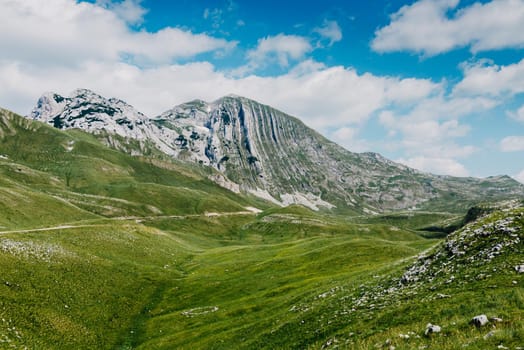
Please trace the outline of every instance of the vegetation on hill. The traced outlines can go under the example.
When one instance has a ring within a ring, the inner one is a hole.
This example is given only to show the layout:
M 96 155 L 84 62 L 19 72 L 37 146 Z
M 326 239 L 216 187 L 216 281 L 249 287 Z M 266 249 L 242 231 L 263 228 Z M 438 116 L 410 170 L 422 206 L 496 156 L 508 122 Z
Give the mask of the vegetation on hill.
M 100 144 L 93 136 L 74 130 L 63 132 L 0 110 L 0 349 L 317 349 L 328 348 L 351 349 L 458 349 L 518 348 L 524 344 L 524 295 L 522 286 L 524 273 L 524 209 L 519 201 L 503 206 L 471 210 L 466 216 L 444 212 L 398 212 L 372 216 L 347 217 L 328 212 L 316 212 L 300 206 L 274 207 L 260 200 L 227 191 L 207 179 L 206 169 L 177 162 L 133 157 Z M 485 313 L 490 323 L 478 327 L 470 323 L 473 317 Z M 445 228 L 451 225 L 461 228 L 452 233 L 423 231 L 429 227 Z M 428 323 L 439 326 L 429 333 Z

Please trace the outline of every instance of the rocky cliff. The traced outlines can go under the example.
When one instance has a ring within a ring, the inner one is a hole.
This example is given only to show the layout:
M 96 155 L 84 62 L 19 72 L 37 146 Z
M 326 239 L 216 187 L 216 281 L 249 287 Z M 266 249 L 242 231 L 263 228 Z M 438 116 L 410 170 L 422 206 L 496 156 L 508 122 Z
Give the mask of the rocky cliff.
M 227 96 L 210 103 L 198 100 L 179 105 L 157 117 L 149 118 L 121 100 L 104 98 L 88 90 L 76 90 L 69 98 L 51 93 L 42 96 L 29 117 L 62 129 L 77 128 L 99 135 L 109 144 L 130 151 L 129 144 L 115 140 L 112 136 L 117 135 L 123 140 L 138 142 L 139 146 L 131 149 L 132 153 L 139 154 L 150 145 L 171 157 L 212 167 L 224 176 L 214 176 L 215 181 L 235 191 L 243 191 L 282 205 L 296 203 L 315 209 L 345 208 L 359 212 L 377 212 L 394 209 L 422 208 L 452 203 L 466 206 L 473 201 L 494 200 L 524 195 L 524 186 L 505 176 L 483 179 L 449 177 L 426 174 L 388 160 L 376 153 L 353 153 L 328 140 L 295 118 L 273 108 L 240 96 Z

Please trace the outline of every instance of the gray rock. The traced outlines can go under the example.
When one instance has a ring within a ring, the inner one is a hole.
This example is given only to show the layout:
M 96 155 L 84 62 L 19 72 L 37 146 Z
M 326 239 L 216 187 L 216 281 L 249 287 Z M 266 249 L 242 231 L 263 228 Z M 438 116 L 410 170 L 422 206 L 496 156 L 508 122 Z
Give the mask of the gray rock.
M 429 336 L 434 333 L 440 333 L 441 331 L 441 327 L 437 325 L 434 325 L 430 323 L 428 323 L 426 327 L 426 329 L 424 334 L 427 336 Z
M 495 335 L 495 331 L 491 331 L 489 332 L 485 335 L 484 335 L 483 339 L 486 340 L 490 338 Z
M 471 323 L 475 325 L 477 327 L 481 327 L 489 323 L 488 317 L 486 315 L 482 314 L 483 315 L 478 315 L 472 318 Z
M 366 213 L 375 213 L 387 210 L 426 206 L 432 201 L 440 202 L 452 193 L 460 200 L 475 201 L 488 201 L 511 195 L 524 195 L 524 186 L 507 176 L 498 176 L 485 179 L 465 179 L 424 173 L 389 160 L 375 153 L 353 153 L 328 140 L 296 118 L 250 99 L 237 96 L 227 96 L 210 103 L 196 100 L 177 106 L 151 119 L 123 101 L 113 98 L 108 99 L 89 90 L 79 89 L 67 97 L 52 93 L 43 94 L 28 117 L 61 129 L 80 129 L 95 134 L 108 145 L 134 155 L 142 155 L 154 148 L 171 157 L 212 167 L 223 176 L 210 178 L 226 188 L 254 195 L 281 205 L 300 204 L 315 210 L 322 208 L 350 207 Z M 463 255 L 461 249 L 451 249 L 453 256 Z M 507 230 L 507 223 L 500 223 L 500 229 Z M 66 150 L 71 151 L 75 145 L 68 145 Z M 492 230 L 484 230 L 485 235 Z

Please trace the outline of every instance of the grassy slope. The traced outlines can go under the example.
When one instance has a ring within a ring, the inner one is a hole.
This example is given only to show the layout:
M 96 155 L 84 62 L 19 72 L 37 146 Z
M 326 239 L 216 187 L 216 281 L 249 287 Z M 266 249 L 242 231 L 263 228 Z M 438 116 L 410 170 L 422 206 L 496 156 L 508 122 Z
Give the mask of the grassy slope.
M 0 291 L 0 348 L 10 345 L 44 349 L 109 349 L 124 343 L 126 334 L 130 331 L 134 317 L 142 310 L 145 302 L 154 294 L 157 287 L 168 276 L 162 266 L 176 259 L 176 244 L 169 238 L 158 234 L 153 230 L 142 227 L 109 224 L 97 227 L 18 234 L 5 234 L 0 236 L 0 264 L 2 268 Z M 177 275 L 175 269 L 168 277 L 172 278 Z
M 227 245 L 207 249 L 194 255 L 188 263 L 187 274 L 182 284 L 166 291 L 162 299 L 152 310 L 139 339 L 140 348 L 218 348 L 223 349 L 246 348 L 293 348 L 302 347 L 324 336 L 324 332 L 305 334 L 300 313 L 291 310 L 305 300 L 312 299 L 340 284 L 357 284 L 379 271 L 389 270 L 392 263 L 412 255 L 432 244 L 413 234 L 383 229 L 368 231 L 368 227 L 340 225 L 322 221 L 313 222 L 309 219 L 298 216 L 292 218 L 293 223 L 277 218 L 272 222 L 266 217 L 257 222 L 245 225 L 241 240 Z
M 444 265 L 450 259 L 435 254 L 444 250 L 438 246 L 429 251 L 425 256 L 437 256 L 428 274 L 419 282 L 400 287 L 399 278 L 412 262 L 410 257 L 434 245 L 438 241 L 425 239 L 414 233 L 386 225 L 349 225 L 343 221 L 324 220 L 316 216 L 273 212 L 256 218 L 252 215 L 148 219 L 141 224 L 98 220 L 93 227 L 45 232 L 1 234 L 0 239 L 0 261 L 6 272 L 2 277 L 0 311 L 5 326 L 0 325 L 0 334 L 11 343 L 39 348 L 166 348 L 240 349 L 257 348 L 319 348 L 327 346 L 354 349 L 368 349 L 384 345 L 388 338 L 398 349 L 410 349 L 428 345 L 436 349 L 455 349 L 467 343 L 471 349 L 484 349 L 502 344 L 515 347 L 523 343 L 524 333 L 522 279 L 512 268 L 522 262 L 522 243 L 513 246 L 488 263 L 481 261 L 468 265 L 460 262 Z M 479 330 L 468 324 L 472 316 L 483 313 L 505 320 Z M 429 338 L 422 335 L 428 322 L 440 325 L 444 331 Z M 481 239 L 470 254 L 480 252 L 487 245 Z M 496 335 L 486 340 L 482 338 L 493 329 Z M 491 235 L 489 242 L 508 238 Z M 410 339 L 401 339 L 400 334 L 410 334 Z M 522 232 L 522 215 L 517 225 Z M 483 222 L 498 220 L 493 216 Z M 474 223 L 471 230 L 483 225 Z
M 458 241 L 455 234 L 425 254 L 434 260 L 428 273 L 417 283 L 402 285 L 399 278 L 414 261 L 409 257 L 433 245 L 435 241 L 424 239 L 414 233 L 386 225 L 350 225 L 330 219 L 322 224 L 305 215 L 284 218 L 276 213 L 248 225 L 243 241 L 254 242 L 261 234 L 265 239 L 265 244 L 234 245 L 205 249 L 192 258 L 183 284 L 165 293 L 161 301 L 153 308 L 139 339 L 140 348 L 204 348 L 208 349 L 283 348 L 332 348 L 369 349 L 385 347 L 388 343 L 400 349 L 411 349 L 428 346 L 437 349 L 457 349 L 463 346 L 470 349 L 494 348 L 501 344 L 513 348 L 524 344 L 524 295 L 521 276 L 515 272 L 514 266 L 523 263 L 524 248 L 521 240 L 524 226 L 524 209 L 519 209 L 509 213 L 497 212 L 463 229 L 473 230 L 510 214 L 516 217 L 514 238 L 496 230 L 487 238 L 465 240 L 463 246 L 469 249 L 464 256 L 451 257 L 444 245 L 451 241 Z M 473 316 L 484 313 L 491 317 L 499 317 L 504 321 L 478 329 L 469 323 Z M 512 239 L 514 244 L 504 249 L 492 260 L 485 260 L 480 252 Z M 443 332 L 429 337 L 424 336 L 426 324 L 430 322 L 442 326 Z M 400 334 L 409 335 L 409 339 L 400 338 Z M 494 336 L 484 339 L 491 330 Z
M 511 268 L 513 264 L 522 263 L 522 242 L 485 265 L 474 264 L 466 270 L 442 271 L 437 279 L 407 286 L 384 295 L 383 290 L 398 286 L 400 277 L 414 256 L 441 241 L 425 238 L 413 229 L 456 218 L 447 214 L 400 215 L 360 219 L 353 223 L 344 218 L 315 213 L 300 207 L 267 210 L 259 215 L 237 215 L 217 217 L 198 215 L 208 211 L 225 212 L 243 210 L 243 206 L 261 204 L 218 188 L 193 169 L 174 163 L 152 163 L 104 148 L 89 135 L 73 131 L 66 133 L 0 111 L 0 155 L 0 161 L 1 231 L 71 224 L 79 227 L 41 231 L 0 233 L 0 348 L 74 349 L 153 348 L 314 348 L 331 347 L 365 349 L 383 346 L 388 338 L 399 349 L 424 347 L 454 349 L 467 343 L 471 349 L 484 349 L 501 343 L 514 347 L 523 343 L 523 317 L 524 302 L 520 277 Z M 504 318 L 493 338 L 482 340 L 488 329 L 477 330 L 468 324 L 470 317 L 480 313 Z M 427 322 L 441 325 L 444 332 L 429 338 L 422 335 Z M 399 333 L 411 334 L 409 340 L 399 339 Z M 446 283 L 454 272 L 456 282 Z M 437 293 L 451 295 L 440 300 Z
M 20 208 L 5 209 L 0 216 L 0 225 L 7 227 L 29 226 L 41 223 L 50 223 L 51 215 L 42 214 L 43 219 L 38 222 L 39 212 L 52 213 L 60 209 L 64 216 L 77 221 L 81 216 L 92 217 L 83 212 L 88 211 L 95 215 L 110 217 L 126 215 L 158 215 L 195 214 L 211 211 L 242 211 L 247 204 L 265 207 L 264 203 L 236 195 L 215 185 L 195 168 L 172 162 L 153 161 L 128 156 L 123 153 L 105 147 L 90 135 L 76 131 L 62 132 L 40 123 L 29 121 L 6 111 L 0 111 L 0 173 L 4 177 L 0 182 L 0 195 L 8 201 L 15 196 L 26 201 Z M 12 222 L 11 217 L 25 216 L 24 222 Z M 41 204 L 47 201 L 53 204 L 48 208 Z M 13 215 L 7 214 L 7 210 L 18 210 Z M 30 215 L 35 209 L 38 215 Z
M 187 345 L 198 348 L 211 348 L 218 344 L 220 348 L 259 347 L 270 327 L 287 327 L 297 322 L 295 313 L 288 311 L 294 305 L 323 292 L 329 285 L 359 281 L 379 269 L 389 269 L 388 264 L 406 256 L 410 256 L 431 243 L 410 233 L 384 230 L 369 235 L 365 227 L 355 226 L 348 232 L 348 227 L 324 222 L 311 222 L 309 218 L 294 217 L 295 224 L 283 231 L 281 217 L 271 221 L 272 214 L 257 219 L 250 215 L 241 216 L 162 219 L 145 221 L 143 225 L 128 221 L 99 220 L 90 227 L 37 232 L 0 234 L 0 264 L 5 272 L 0 287 L 0 318 L 6 320 L 0 327 L 0 341 L 40 348 L 114 348 L 130 346 L 142 348 L 183 348 Z M 280 340 L 289 346 L 314 341 L 297 333 Z M 386 250 L 391 253 L 383 256 L 377 253 Z

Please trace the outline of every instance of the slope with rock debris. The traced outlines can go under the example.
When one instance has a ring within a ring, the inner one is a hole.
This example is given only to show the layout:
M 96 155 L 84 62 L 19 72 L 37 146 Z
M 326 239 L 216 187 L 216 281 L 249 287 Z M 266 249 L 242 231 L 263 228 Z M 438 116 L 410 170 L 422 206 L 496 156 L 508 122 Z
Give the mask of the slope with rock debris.
M 155 118 L 148 118 L 121 100 L 104 98 L 88 90 L 76 90 L 69 98 L 52 93 L 42 96 L 29 117 L 52 125 L 58 128 L 77 128 L 99 135 L 106 143 L 134 154 L 149 154 L 154 149 L 171 157 L 212 167 L 220 172 L 223 176 L 212 176 L 213 180 L 229 189 L 252 194 L 281 205 L 300 204 L 316 210 L 323 208 L 372 213 L 395 209 L 420 208 L 440 208 L 464 210 L 469 205 L 480 200 L 497 200 L 524 195 L 524 186 L 505 175 L 483 179 L 438 176 L 421 172 L 391 161 L 375 153 L 353 153 L 328 140 L 305 125 L 299 120 L 271 107 L 243 97 L 227 96 L 210 103 L 197 100 L 177 106 Z

